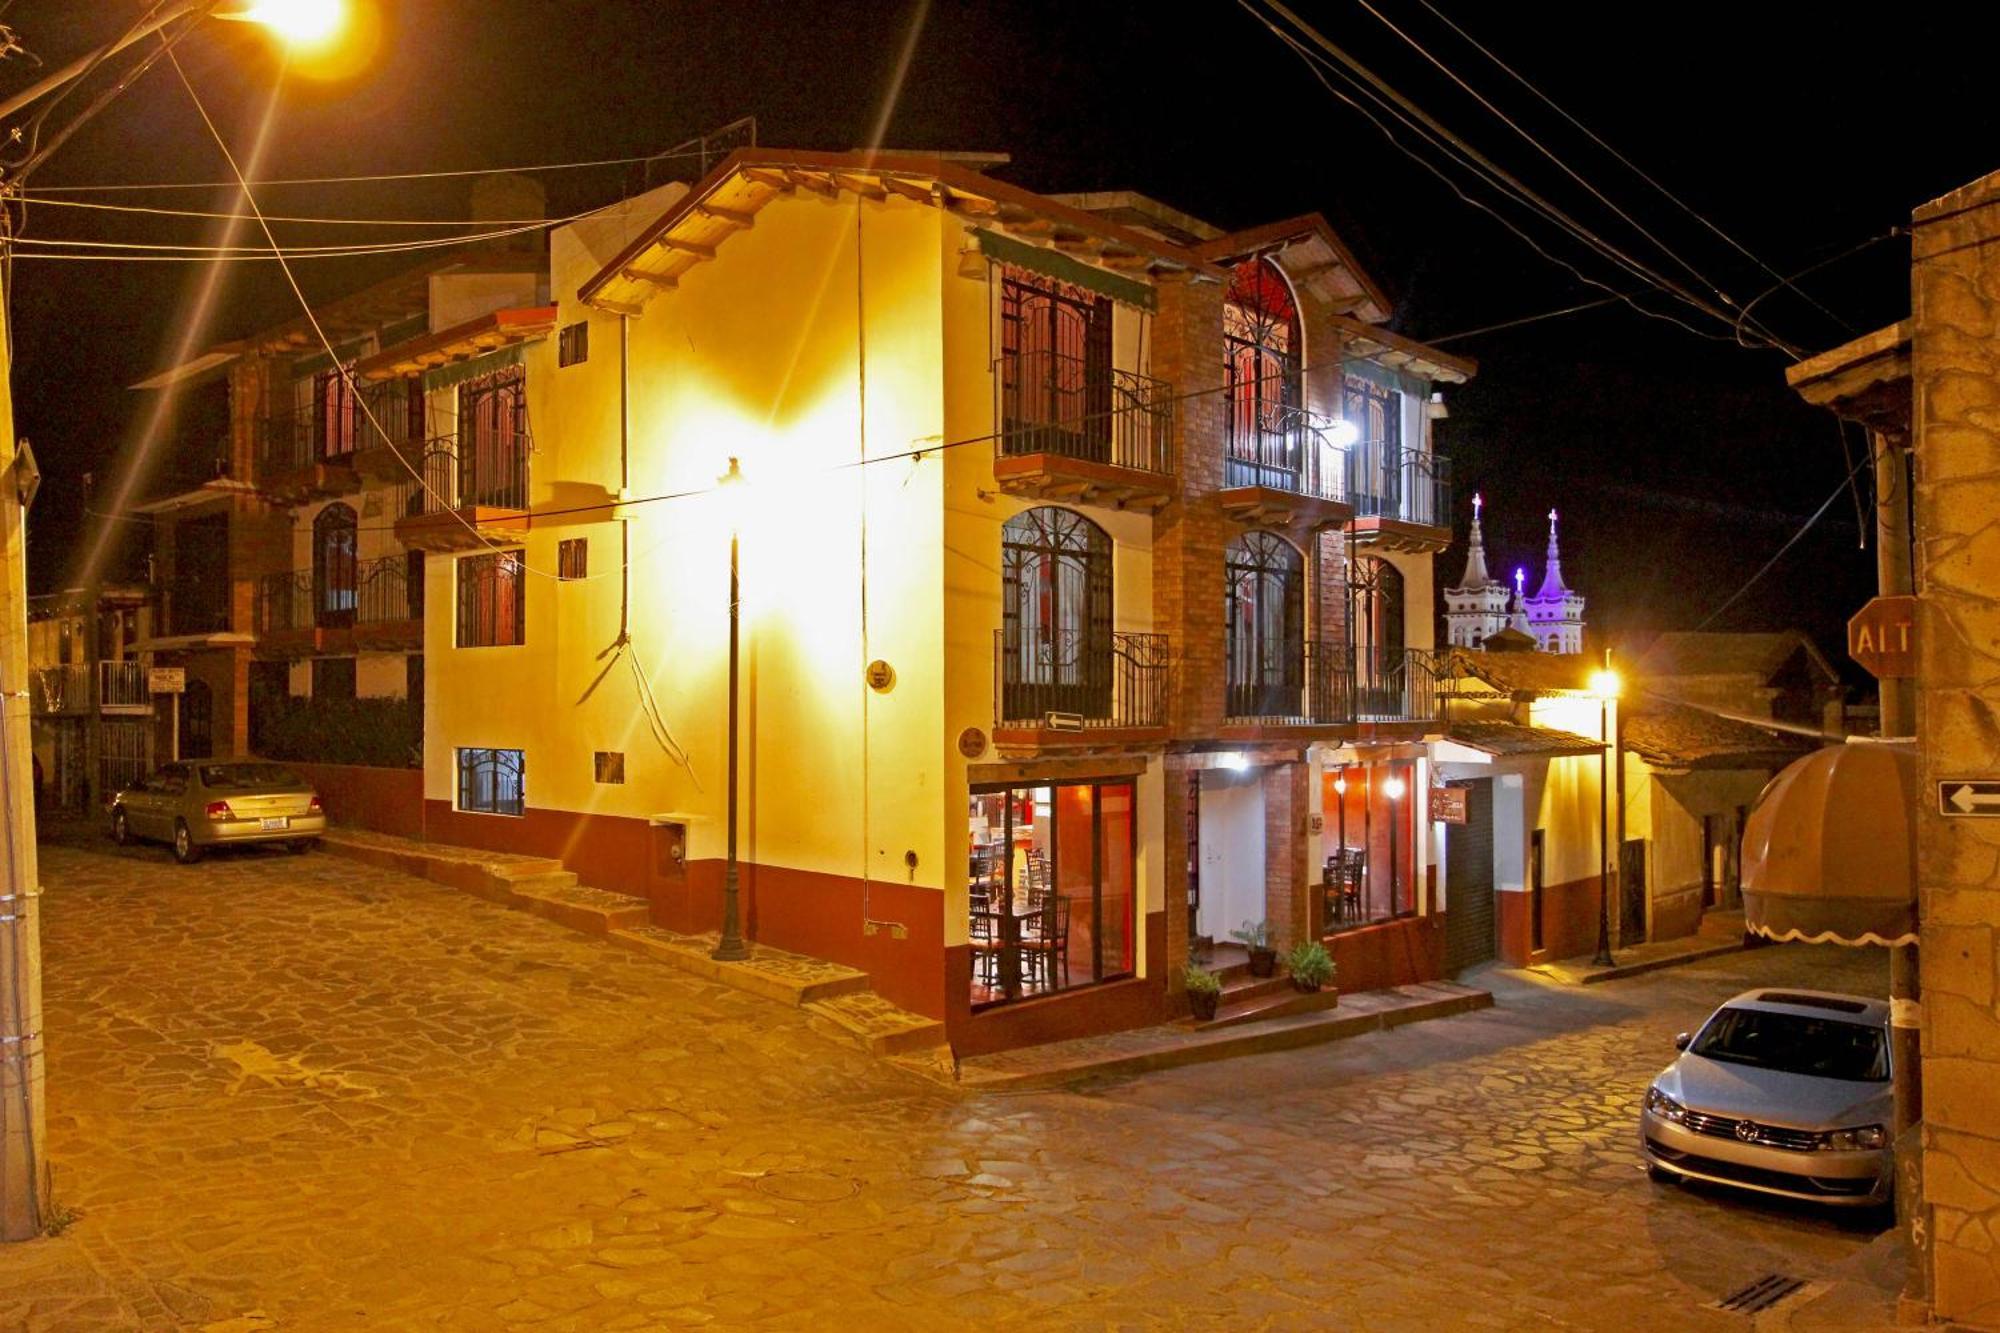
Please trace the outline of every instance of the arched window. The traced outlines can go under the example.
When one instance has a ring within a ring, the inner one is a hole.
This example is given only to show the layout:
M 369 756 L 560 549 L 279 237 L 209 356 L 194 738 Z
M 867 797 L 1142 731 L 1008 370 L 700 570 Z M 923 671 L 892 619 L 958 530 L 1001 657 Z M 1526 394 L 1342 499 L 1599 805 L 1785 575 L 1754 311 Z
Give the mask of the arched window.
M 1231 542 L 1226 555 L 1226 611 L 1228 670 L 1228 714 L 1235 717 L 1292 716 L 1301 712 L 1301 691 L 1304 681 L 1303 608 L 1303 559 L 1298 549 L 1270 531 L 1251 531 Z
M 357 601 L 357 521 L 354 509 L 341 501 L 325 506 L 313 522 L 313 564 L 315 623 L 321 627 L 353 625 Z
M 1356 642 L 1364 648 L 1378 649 L 1384 654 L 1401 655 L 1405 646 L 1405 603 L 1403 574 L 1395 565 L 1378 557 L 1362 555 L 1355 558 L 1350 579 L 1350 592 L 1354 599 L 1354 626 Z
M 178 700 L 180 759 L 199 759 L 213 757 L 213 704 L 211 687 L 199 678 L 189 677 Z
M 1001 376 L 1003 451 L 1012 454 L 1048 452 L 1109 462 L 1111 437 L 1112 310 L 1108 298 L 1051 278 L 1011 268 L 1003 274 L 1001 298 L 1002 340 Z
M 1232 272 L 1224 308 L 1225 382 L 1228 387 L 1228 485 L 1263 485 L 1297 492 L 1304 461 L 1300 427 L 1302 334 L 1296 302 L 1284 276 L 1270 260 L 1261 258 L 1242 262 Z
M 1042 506 L 1017 514 L 1003 525 L 1002 707 L 1007 720 L 1036 720 L 1055 710 L 1102 718 L 1110 714 L 1112 674 L 1112 547 L 1106 532 L 1074 511 Z

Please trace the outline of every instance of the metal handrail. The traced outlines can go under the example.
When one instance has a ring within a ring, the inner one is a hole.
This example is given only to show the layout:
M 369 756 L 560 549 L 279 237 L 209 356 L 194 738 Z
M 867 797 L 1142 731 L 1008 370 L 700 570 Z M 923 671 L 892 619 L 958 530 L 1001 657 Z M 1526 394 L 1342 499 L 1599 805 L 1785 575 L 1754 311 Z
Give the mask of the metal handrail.
M 1356 516 L 1385 518 L 1432 526 L 1450 526 L 1452 510 L 1451 459 L 1424 450 L 1362 443 L 1353 452 L 1353 505 Z
M 1229 718 L 1287 725 L 1335 725 L 1355 720 L 1352 657 L 1344 644 L 1318 640 L 1291 642 L 1275 652 L 1266 651 L 1254 659 L 1237 660 L 1233 656 L 1228 668 L 1225 713 Z
M 1365 646 L 1354 649 L 1356 717 L 1370 721 L 1433 721 L 1439 717 L 1439 700 L 1433 656 L 1420 649 L 1386 649 Z
M 102 661 L 97 664 L 99 672 L 99 707 L 151 707 L 151 698 L 146 666 L 140 661 Z
M 358 563 L 354 586 L 341 598 L 322 597 L 312 571 L 281 572 L 262 576 L 258 582 L 255 625 L 259 634 L 407 622 L 422 618 L 423 595 L 421 580 L 411 578 L 405 556 L 388 556 Z
M 31 674 L 32 710 L 37 715 L 48 715 L 88 710 L 89 665 L 84 663 L 69 663 L 35 669 Z
M 396 488 L 398 515 L 435 514 L 454 508 L 526 509 L 528 500 L 528 469 L 532 443 L 526 431 L 501 435 L 468 444 L 455 435 L 430 439 L 416 463 L 423 483 L 408 477 Z
M 1016 626 L 995 631 L 995 710 L 1000 725 L 1040 725 L 1053 713 L 1080 717 L 1085 728 L 1166 726 L 1167 721 L 1169 673 L 1168 636 L 1150 633 L 1113 633 L 1092 643 L 1078 630 L 1023 635 Z
M 1256 404 L 1245 401 L 1226 406 L 1225 484 L 1231 487 L 1257 486 L 1334 501 L 1345 501 L 1350 490 L 1350 452 L 1332 440 L 1330 419 L 1298 406 L 1279 403 Z
M 1000 429 L 999 448 L 1003 456 L 1049 453 L 1166 475 L 1172 473 L 1172 388 L 1168 382 L 1132 371 L 1092 364 L 1087 358 L 1050 352 L 1011 353 L 994 361 Z

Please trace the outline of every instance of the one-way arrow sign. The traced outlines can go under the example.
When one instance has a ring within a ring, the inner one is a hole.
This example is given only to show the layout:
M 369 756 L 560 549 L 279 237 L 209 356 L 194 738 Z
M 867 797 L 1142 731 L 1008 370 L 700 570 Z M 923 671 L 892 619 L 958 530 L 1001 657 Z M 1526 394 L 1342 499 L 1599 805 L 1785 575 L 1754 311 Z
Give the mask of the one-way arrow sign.
M 1949 779 L 1938 781 L 1939 812 L 1945 816 L 2000 817 L 2000 780 Z

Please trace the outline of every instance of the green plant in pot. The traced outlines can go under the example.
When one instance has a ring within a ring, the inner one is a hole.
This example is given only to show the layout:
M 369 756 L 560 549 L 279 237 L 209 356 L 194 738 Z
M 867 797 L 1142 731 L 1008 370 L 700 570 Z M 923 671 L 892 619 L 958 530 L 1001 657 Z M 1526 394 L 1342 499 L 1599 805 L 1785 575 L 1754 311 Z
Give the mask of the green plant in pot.
M 1286 954 L 1286 966 L 1294 987 L 1300 991 L 1309 993 L 1318 992 L 1334 979 L 1336 968 L 1335 963 L 1322 943 L 1316 940 L 1304 940 Z
M 1205 1022 L 1214 1019 L 1221 996 L 1221 983 L 1216 974 L 1190 962 L 1184 965 L 1183 980 L 1194 1016 L 1197 1020 Z
M 1231 932 L 1232 937 L 1245 945 L 1248 952 L 1249 971 L 1252 976 L 1262 978 L 1275 976 L 1277 957 L 1276 950 L 1270 946 L 1268 924 L 1263 921 L 1247 921 L 1239 928 Z

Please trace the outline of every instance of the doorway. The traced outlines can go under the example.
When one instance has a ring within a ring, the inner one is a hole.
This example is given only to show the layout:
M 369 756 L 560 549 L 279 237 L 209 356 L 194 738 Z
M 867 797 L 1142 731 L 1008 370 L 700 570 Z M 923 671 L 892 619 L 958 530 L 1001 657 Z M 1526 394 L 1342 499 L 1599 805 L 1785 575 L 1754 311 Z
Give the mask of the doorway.
M 1630 946 L 1643 942 L 1647 936 L 1646 907 L 1647 902 L 1645 840 L 1631 839 L 1621 844 L 1618 874 L 1621 891 L 1620 946 Z
M 1481 779 L 1464 783 L 1467 819 L 1463 825 L 1447 825 L 1445 922 L 1446 936 L 1446 972 L 1449 976 L 1496 957 L 1494 866 L 1494 831 L 1492 779 Z
M 1544 864 L 1545 830 L 1537 829 L 1532 832 L 1529 849 L 1529 880 L 1530 944 L 1531 952 L 1540 953 L 1546 948 Z
M 1246 921 L 1265 920 L 1265 804 L 1260 770 L 1237 772 L 1215 769 L 1199 773 L 1198 832 L 1200 899 L 1196 932 L 1221 942 Z

